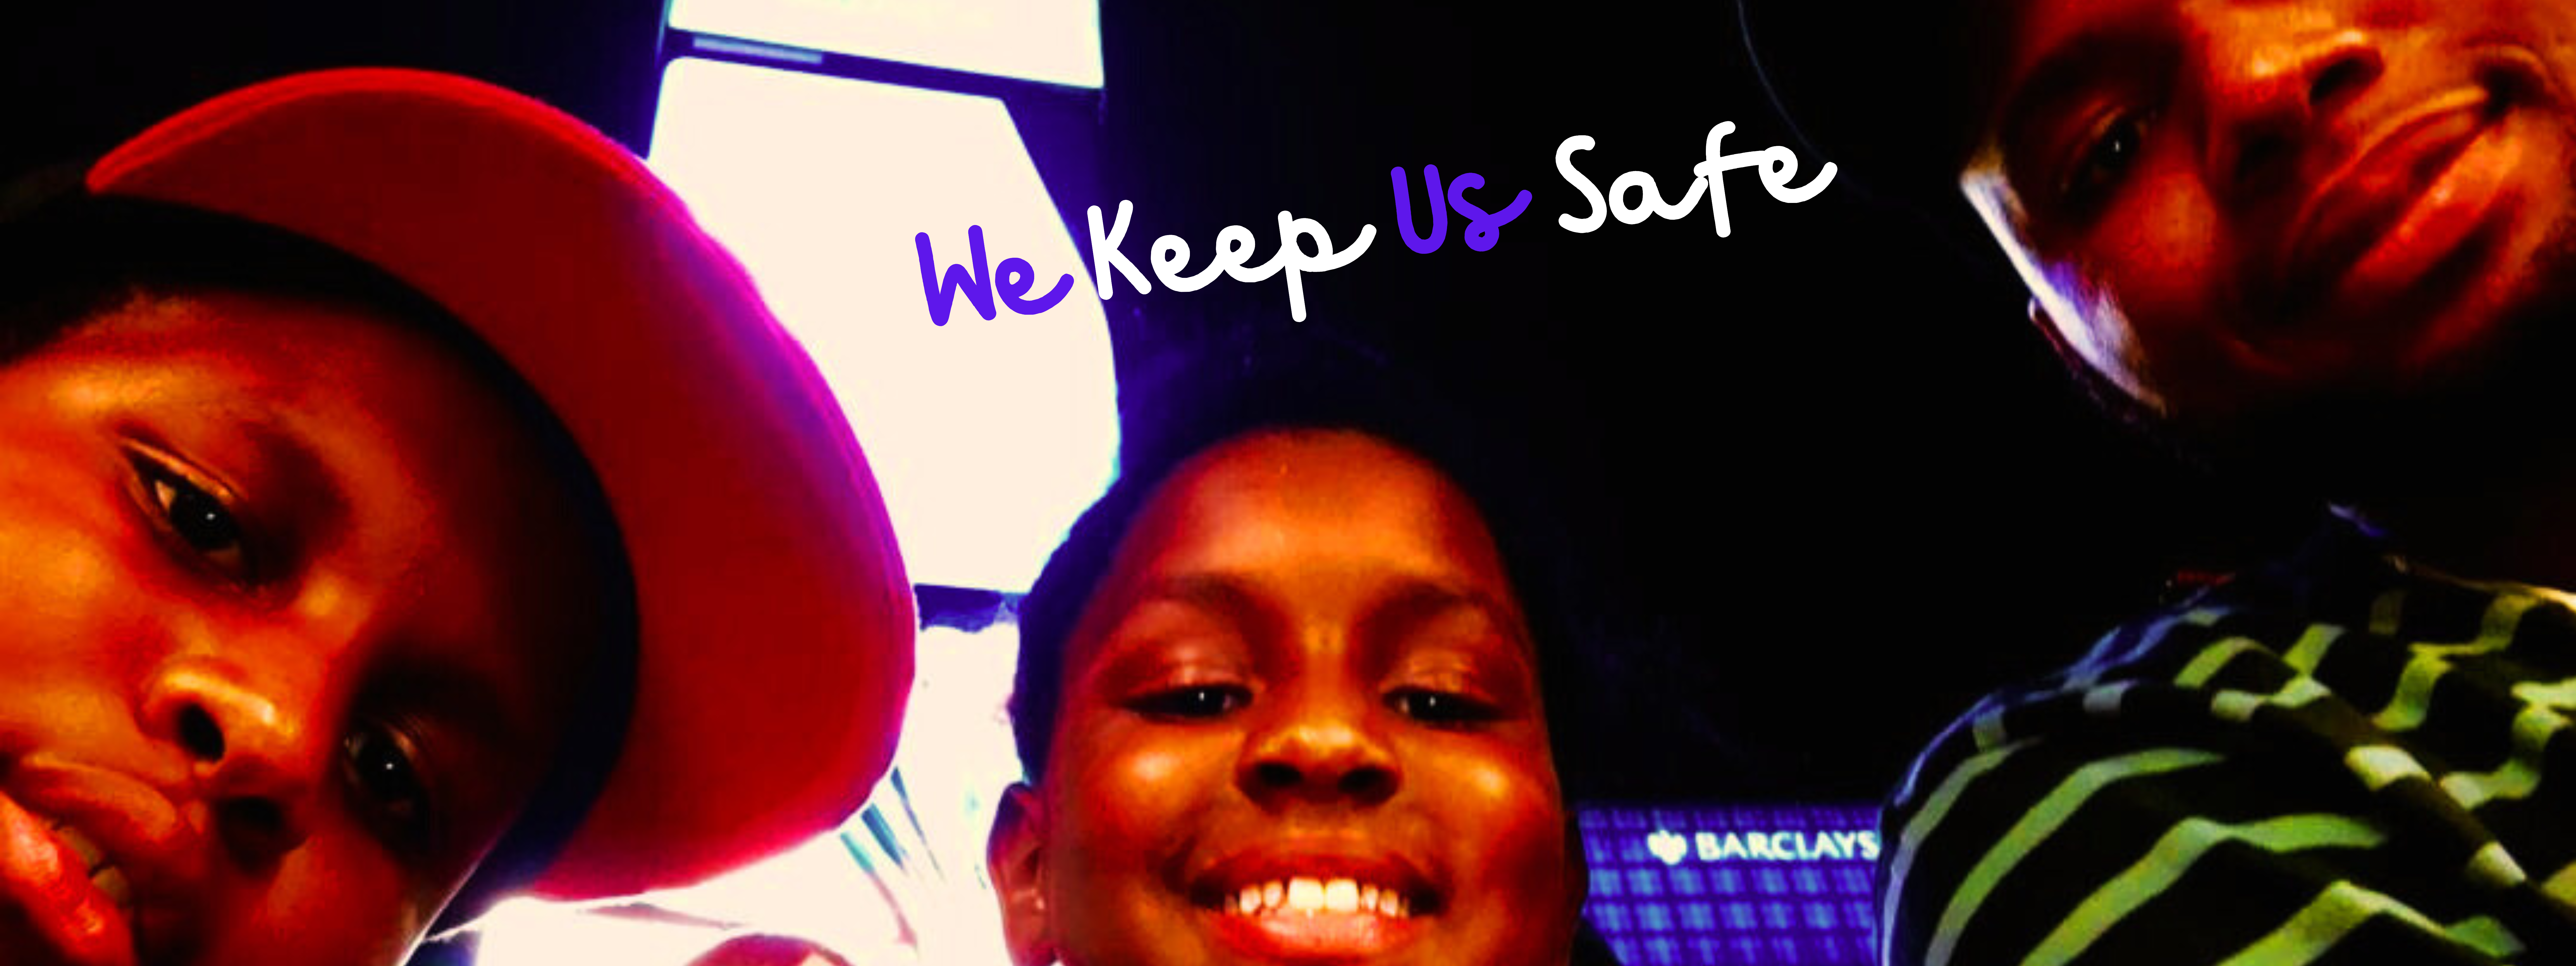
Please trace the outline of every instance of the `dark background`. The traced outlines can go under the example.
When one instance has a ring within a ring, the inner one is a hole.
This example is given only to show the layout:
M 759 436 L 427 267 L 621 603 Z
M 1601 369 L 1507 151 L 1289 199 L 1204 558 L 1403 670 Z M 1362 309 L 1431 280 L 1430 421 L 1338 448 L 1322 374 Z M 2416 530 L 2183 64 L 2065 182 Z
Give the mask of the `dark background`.
M 1731 152 L 1795 142 L 1751 77 L 1729 4 L 1574 3 L 1542 21 L 1418 4 L 1268 6 L 1147 0 L 1103 0 L 1107 88 L 1098 102 L 1098 175 L 1050 181 L 1097 186 L 1067 206 L 1138 202 L 1126 250 L 1140 262 L 1152 236 L 1177 232 L 1203 252 L 1220 226 L 1244 223 L 1267 245 L 1280 208 L 1322 221 L 1345 246 L 1364 222 L 1379 232 L 1365 258 L 1306 281 L 1309 322 L 1291 323 L 1278 281 L 1111 303 L 1127 417 L 1149 424 L 1167 401 L 1150 387 L 1281 333 L 1348 343 L 1439 388 L 1528 448 L 1605 603 L 1598 646 L 1632 668 L 1640 705 L 1691 711 L 1736 751 L 1723 755 L 1661 714 L 1606 728 L 1604 798 L 1879 798 L 1932 733 L 1990 687 L 2065 664 L 2121 615 L 2159 601 L 2176 569 L 2226 570 L 2299 534 L 2304 511 L 2245 500 L 2096 414 L 2025 319 L 2017 285 L 1984 247 L 1951 245 L 1915 212 L 1871 197 L 1865 171 L 1846 168 L 1820 197 L 1795 207 L 1772 201 L 1749 170 L 1727 178 L 1733 237 L 1716 237 L 1705 202 L 1688 218 L 1567 233 L 1555 219 L 1585 208 L 1552 165 L 1557 142 L 1584 133 L 1599 143 L 1576 161 L 1604 191 L 1619 173 L 1642 168 L 1677 199 L 1714 123 L 1736 121 Z M 659 69 L 659 3 L 462 1 L 442 4 L 41 4 L 15 11 L 0 46 L 0 173 L 93 154 L 195 101 L 270 75 L 334 65 L 399 64 L 467 73 L 541 97 L 639 149 L 646 143 Z M 1535 197 L 1491 252 L 1472 252 L 1457 236 L 1429 256 L 1408 251 L 1396 233 L 1388 168 L 1483 174 L 1479 203 L 1499 209 L 1521 188 Z M 1806 173 L 1832 159 L 1798 146 Z

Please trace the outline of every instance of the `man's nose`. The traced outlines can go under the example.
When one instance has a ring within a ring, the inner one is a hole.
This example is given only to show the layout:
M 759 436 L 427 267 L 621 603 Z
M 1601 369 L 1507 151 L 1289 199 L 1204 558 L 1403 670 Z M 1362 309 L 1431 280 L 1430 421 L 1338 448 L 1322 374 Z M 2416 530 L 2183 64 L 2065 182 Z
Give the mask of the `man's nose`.
M 217 655 L 182 655 L 163 663 L 147 685 L 142 712 L 153 735 L 185 751 L 196 787 L 213 809 L 220 838 L 249 864 L 271 862 L 301 844 L 308 834 L 334 744 L 323 725 L 329 718 L 321 711 L 319 688 L 274 668 L 265 674 Z
M 1401 770 L 1385 735 L 1380 732 L 1376 705 L 1364 689 L 1310 685 L 1269 695 L 1271 707 L 1254 707 L 1255 725 L 1238 768 L 1238 785 L 1249 797 L 1267 807 L 1276 808 L 1299 802 L 1375 805 L 1393 796 L 1401 784 Z
M 2355 22 L 2335 3 L 2265 3 L 2197 6 L 2198 59 L 2210 127 L 2206 163 L 2211 186 L 2224 196 L 2264 195 L 2277 190 L 2307 162 L 2331 163 L 2337 153 L 2314 151 L 2320 142 L 2353 137 L 2341 124 L 2344 112 L 2386 72 L 2386 42 L 2373 27 Z

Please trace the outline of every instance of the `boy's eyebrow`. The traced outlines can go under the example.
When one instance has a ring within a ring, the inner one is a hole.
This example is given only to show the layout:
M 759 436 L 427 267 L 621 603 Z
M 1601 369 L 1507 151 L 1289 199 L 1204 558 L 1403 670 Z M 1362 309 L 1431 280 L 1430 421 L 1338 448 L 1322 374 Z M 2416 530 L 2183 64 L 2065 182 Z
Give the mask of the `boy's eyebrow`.
M 1480 588 L 1456 585 L 1428 579 L 1411 579 L 1371 608 L 1369 623 L 1392 628 L 1401 628 L 1462 608 L 1481 612 L 1518 645 L 1535 648 L 1524 627 L 1524 620 L 1517 609 Z
M 1234 616 L 1258 617 L 1269 612 L 1244 580 L 1222 571 L 1187 574 L 1159 579 L 1148 585 L 1137 595 L 1136 602 L 1169 601 L 1195 605 Z
M 527 747 L 528 724 L 501 699 L 498 687 L 486 676 L 444 660 L 414 657 L 393 663 L 386 671 L 400 682 L 387 690 L 443 725 L 460 729 L 467 741 L 487 753 L 508 754 Z
M 2059 43 L 2016 79 L 2009 79 L 2005 104 L 1997 116 L 1996 137 L 2009 163 L 2031 134 L 2030 128 L 2042 121 L 2051 109 L 2081 92 L 2083 86 L 2116 52 L 2122 42 L 2121 31 L 2096 26 Z
M 281 490 L 281 495 L 314 508 L 338 512 L 346 507 L 336 483 L 337 477 L 324 458 L 295 430 L 268 412 L 239 407 L 226 407 L 242 438 L 252 449 L 272 489 Z

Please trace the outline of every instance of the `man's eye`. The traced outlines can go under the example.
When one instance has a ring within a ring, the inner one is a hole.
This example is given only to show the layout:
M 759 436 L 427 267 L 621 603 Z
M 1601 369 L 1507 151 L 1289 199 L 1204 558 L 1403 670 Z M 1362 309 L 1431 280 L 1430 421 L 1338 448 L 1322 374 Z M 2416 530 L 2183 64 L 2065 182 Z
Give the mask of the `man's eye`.
M 2145 140 L 2154 117 L 2150 112 L 2131 110 L 2114 115 L 2088 135 L 2059 192 L 2070 204 L 2085 205 L 2096 203 L 2116 189 L 2136 162 L 2145 146 Z
M 1410 718 L 1437 727 L 1460 727 L 1492 721 L 1501 717 L 1501 712 L 1494 705 L 1459 693 L 1421 688 L 1404 688 L 1389 693 L 1387 700 L 1390 707 Z
M 1242 707 L 1249 701 L 1249 691 L 1237 685 L 1197 685 L 1166 690 L 1141 696 L 1130 703 L 1130 708 L 1149 716 L 1177 719 L 1205 719 L 1217 717 Z
M 407 844 L 418 844 L 427 840 L 432 818 L 429 796 L 416 755 L 407 739 L 389 725 L 371 724 L 352 732 L 343 742 L 343 759 L 350 790 L 364 815 Z
M 137 456 L 134 461 L 154 505 L 170 531 L 191 548 L 228 572 L 240 573 L 245 558 L 243 530 L 234 514 L 221 500 L 187 478 L 149 458 Z

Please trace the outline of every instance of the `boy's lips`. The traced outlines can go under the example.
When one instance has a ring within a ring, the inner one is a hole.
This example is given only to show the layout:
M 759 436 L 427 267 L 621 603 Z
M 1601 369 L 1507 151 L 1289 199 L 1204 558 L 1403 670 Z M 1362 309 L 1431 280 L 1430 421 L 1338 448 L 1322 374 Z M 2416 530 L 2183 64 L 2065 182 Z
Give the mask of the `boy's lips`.
M 60 960 L 78 966 L 119 966 L 135 961 L 134 940 L 127 910 L 95 880 L 89 853 L 98 851 L 75 833 L 67 837 L 62 829 L 11 802 L 0 799 L 0 912 L 25 931 L 14 941 L 33 941 L 42 961 Z M 27 952 L 0 948 L 0 957 L 14 962 Z M 0 931 L 0 945 L 10 942 L 10 933 Z
M 2496 137 L 2508 103 L 2487 89 L 2474 87 L 2437 96 L 2379 125 L 2361 142 L 2356 153 L 2320 182 L 2294 215 L 2275 277 L 2285 306 L 2291 313 L 2366 311 L 2403 291 L 2466 242 L 2490 211 L 2517 153 L 2509 139 Z
M 2473 257 L 2508 211 L 2516 177 L 2527 163 L 2532 124 L 2518 120 L 2532 114 L 2560 115 L 2575 107 L 2537 53 L 2519 46 L 2494 44 L 2475 50 L 2469 83 L 2419 100 L 2376 122 L 2345 153 L 2325 159 L 2327 174 L 2311 183 L 2295 206 L 2259 283 L 2278 323 L 2292 328 L 2396 314 L 2419 315 L 2433 308 L 2424 301 L 2474 277 Z
M 59 900 L 50 913 L 73 917 L 57 923 L 107 933 L 148 963 L 192 943 L 198 927 L 197 899 L 204 894 L 207 857 L 202 837 L 169 800 L 151 786 L 115 771 L 31 757 L 8 768 L 0 787 L 14 815 L 0 817 L 13 822 L 13 841 L 39 840 L 56 850 L 52 863 L 37 854 L 10 853 L 9 875 L 45 879 L 43 894 Z
M 1443 906 L 1444 893 L 1413 864 L 1393 856 L 1344 853 L 1287 851 L 1243 853 L 1215 863 L 1192 878 L 1189 889 L 1192 900 L 1214 920 L 1215 931 L 1226 943 L 1255 958 L 1282 961 L 1345 961 L 1372 957 L 1410 942 Z

